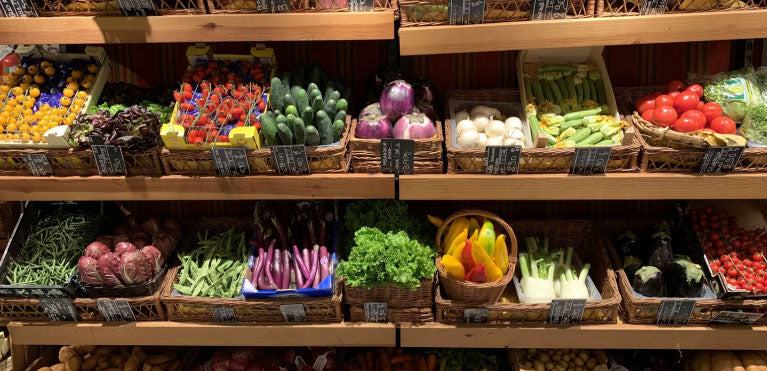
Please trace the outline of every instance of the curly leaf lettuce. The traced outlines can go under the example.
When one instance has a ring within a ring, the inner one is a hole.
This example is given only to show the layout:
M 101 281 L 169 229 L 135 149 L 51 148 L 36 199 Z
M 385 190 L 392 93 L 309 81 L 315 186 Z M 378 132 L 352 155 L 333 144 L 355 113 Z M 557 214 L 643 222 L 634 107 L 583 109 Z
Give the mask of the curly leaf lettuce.
M 741 133 L 750 140 L 762 144 L 767 144 L 767 106 L 763 105 L 754 105 L 748 109 L 741 128 Z
M 704 87 L 704 95 L 707 101 L 713 101 L 722 106 L 723 113 L 734 120 L 740 122 L 744 119 L 750 106 L 763 103 L 761 97 L 758 86 L 751 81 L 755 78 L 752 70 L 738 70 L 734 71 L 721 73 L 714 76 L 714 81 Z

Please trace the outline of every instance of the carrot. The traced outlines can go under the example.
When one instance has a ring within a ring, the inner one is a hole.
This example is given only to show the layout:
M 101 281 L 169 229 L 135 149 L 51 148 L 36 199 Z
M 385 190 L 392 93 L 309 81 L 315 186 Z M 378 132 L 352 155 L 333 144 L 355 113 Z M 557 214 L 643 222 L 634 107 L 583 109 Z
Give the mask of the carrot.
M 423 356 L 419 356 L 418 365 L 418 367 L 419 371 L 428 371 L 428 367 L 426 358 Z
M 427 365 L 427 371 L 437 371 L 437 358 L 435 354 L 431 354 L 428 356 Z
M 404 354 L 403 355 L 399 355 L 393 358 L 392 357 L 391 363 L 394 364 L 402 363 L 407 362 L 413 362 L 413 356 Z

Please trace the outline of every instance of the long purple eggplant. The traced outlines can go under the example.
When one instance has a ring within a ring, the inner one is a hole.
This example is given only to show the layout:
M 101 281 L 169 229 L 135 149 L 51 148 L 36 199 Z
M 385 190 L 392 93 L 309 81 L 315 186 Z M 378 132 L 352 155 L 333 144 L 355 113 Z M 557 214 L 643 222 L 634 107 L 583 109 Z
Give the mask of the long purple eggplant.
M 300 251 L 299 251 L 297 246 L 294 243 L 293 248 L 293 259 L 294 259 L 296 263 L 295 265 L 301 269 L 296 271 L 303 275 L 302 278 L 304 277 L 308 278 L 309 270 L 306 266 L 306 265 L 302 258 Z
M 318 260 L 319 262 L 318 255 L 318 249 L 313 249 L 312 254 L 312 262 L 313 260 L 312 268 L 310 272 L 309 277 L 316 277 L 317 274 L 319 270 L 318 267 Z M 307 280 L 302 288 L 308 288 L 312 285 L 314 280 Z
M 320 281 L 324 280 L 329 274 L 330 264 L 330 259 L 328 251 L 324 245 L 320 247 L 319 255 L 320 277 Z
M 311 265 L 312 267 L 318 264 L 318 254 L 313 254 L 313 253 L 318 251 L 319 246 L 318 245 L 314 245 L 314 246 L 311 253 L 310 251 L 311 257 Z M 311 288 L 312 287 L 317 287 L 319 283 L 319 277 L 320 275 L 319 268 L 311 278 L 312 284 Z
M 310 244 L 314 246 L 317 242 L 316 234 L 315 232 L 314 223 L 313 219 L 309 219 L 308 223 L 307 224 L 307 228 L 310 239 Z
M 282 269 L 283 267 L 281 285 L 281 289 L 288 289 L 291 281 L 290 277 L 291 269 L 291 263 L 290 265 L 291 258 L 289 250 L 283 250 Z
M 300 261 L 298 257 L 301 254 L 297 254 L 298 250 L 294 244 L 294 249 L 293 270 L 295 274 L 296 289 L 303 287 L 305 282 L 303 273 L 301 271 L 299 264 Z
M 258 278 L 263 270 L 263 268 L 265 265 L 265 252 L 263 248 L 258 248 L 258 255 L 256 261 L 254 265 L 253 274 L 251 280 L 254 285 L 256 285 Z
M 320 223 L 320 229 L 319 240 L 318 244 L 325 245 L 326 243 L 326 231 L 327 223 L 325 219 L 326 218 L 321 218 Z
M 264 269 L 266 278 L 265 287 L 264 289 L 276 290 L 278 287 L 276 284 L 272 275 L 273 263 L 274 249 L 276 242 L 274 238 L 270 243 L 266 257 L 266 260 Z M 258 279 L 261 280 L 261 277 Z M 261 286 L 261 283 L 258 285 Z
M 283 269 L 282 260 L 283 256 L 282 253 L 282 249 L 277 248 L 279 249 L 275 249 L 273 260 L 272 275 L 274 279 L 276 285 L 278 289 L 282 287 L 282 273 Z
M 310 252 L 309 248 L 304 248 L 302 251 L 302 257 L 306 267 L 307 267 L 307 273 L 305 277 L 306 280 L 310 279 L 309 278 L 309 271 L 311 267 L 312 264 L 310 256 Z

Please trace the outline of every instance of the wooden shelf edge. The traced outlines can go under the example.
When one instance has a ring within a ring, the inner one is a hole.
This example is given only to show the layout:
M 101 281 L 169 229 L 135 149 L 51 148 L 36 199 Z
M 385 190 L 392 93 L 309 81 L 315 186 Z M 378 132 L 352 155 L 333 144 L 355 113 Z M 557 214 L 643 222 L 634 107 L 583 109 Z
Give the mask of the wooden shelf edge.
M 611 174 L 589 176 L 562 174 L 522 174 L 505 176 L 461 174 L 406 175 L 399 177 L 399 198 L 405 200 L 438 200 L 442 199 L 481 200 L 629 200 L 646 199 L 650 200 L 671 199 L 767 199 L 765 188 L 767 181 L 767 173 L 739 173 L 723 175 L 710 175 L 659 173 L 609 173 Z M 451 189 L 450 193 L 434 192 L 435 189 Z
M 207 42 L 254 41 L 346 40 L 377 40 L 394 38 L 394 10 L 373 12 L 328 12 L 261 14 L 220 14 L 174 15 L 143 17 L 122 17 L 118 16 L 100 17 L 87 16 L 22 18 L 0 18 L 0 44 L 25 44 L 48 43 L 72 44 Z
M 405 347 L 446 347 L 469 348 L 567 348 L 602 349 L 705 349 L 762 350 L 767 349 L 767 326 L 744 327 L 728 326 L 691 326 L 667 327 L 652 325 L 616 324 L 575 326 L 566 328 L 556 327 L 490 327 L 478 325 L 448 325 L 436 323 L 419 325 L 401 325 L 400 330 L 400 346 Z
M 395 181 L 393 175 L 383 174 L 313 174 L 300 176 L 276 176 L 270 175 L 238 177 L 200 177 L 178 176 L 146 177 L 46 177 L 6 176 L 0 177 L 0 200 L 9 201 L 22 201 L 26 200 L 43 201 L 69 200 L 78 201 L 111 200 L 222 200 L 247 199 L 380 199 L 395 198 Z
M 8 327 L 14 345 L 59 345 L 63 344 L 86 345 L 208 346 L 351 346 L 392 347 L 396 345 L 396 328 L 394 324 L 354 323 L 313 324 L 299 325 L 282 324 L 266 325 L 167 322 L 158 321 L 121 324 L 93 323 L 11 322 Z
M 767 37 L 767 27 L 763 24 L 767 16 L 767 9 L 754 9 L 644 16 L 608 17 L 543 21 L 531 21 L 491 23 L 476 25 L 405 27 L 399 29 L 401 55 L 441 54 L 568 47 L 640 44 L 761 38 Z

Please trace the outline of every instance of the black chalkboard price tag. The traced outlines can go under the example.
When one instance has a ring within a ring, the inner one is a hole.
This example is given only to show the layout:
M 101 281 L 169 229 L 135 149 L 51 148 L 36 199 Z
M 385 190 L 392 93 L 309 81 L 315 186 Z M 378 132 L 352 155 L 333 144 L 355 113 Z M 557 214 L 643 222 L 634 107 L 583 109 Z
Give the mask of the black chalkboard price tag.
M 280 305 L 280 310 L 286 322 L 306 322 L 306 315 L 304 307 L 302 304 L 288 304 L 286 305 Z
M 119 7 L 120 5 L 121 11 L 123 16 L 145 16 L 158 15 L 154 4 L 152 0 L 117 0 Z
M 517 174 L 519 170 L 519 166 L 522 148 L 519 146 L 486 146 L 484 162 L 486 174 L 494 175 Z
M 600 147 L 576 147 L 575 150 L 571 165 L 570 174 L 585 175 L 604 174 L 611 154 L 611 147 L 607 146 Z
M 704 156 L 700 164 L 700 173 L 731 173 L 737 165 L 745 149 L 745 146 L 728 146 L 724 147 L 709 147 L 704 154 Z
M 695 306 L 695 300 L 679 299 L 669 299 L 667 300 L 661 300 L 656 319 L 656 323 L 662 325 L 684 325 L 688 323 Z
M 397 175 L 404 174 L 412 174 L 414 170 L 414 141 L 407 139 L 398 139 L 386 138 L 381 140 L 381 173 L 392 173 Z
M 234 308 L 228 307 L 211 307 L 211 311 L 216 322 L 237 322 L 236 314 Z
M 530 20 L 542 20 L 563 19 L 566 17 L 569 4 L 569 0 L 532 0 L 531 7 Z
M 260 13 L 290 13 L 291 9 L 289 0 L 256 0 L 256 10 Z
M 464 310 L 464 319 L 466 323 L 487 323 L 489 316 L 489 308 L 469 308 Z
M 730 324 L 747 325 L 751 325 L 761 318 L 762 318 L 763 314 L 761 313 L 749 313 L 745 312 L 725 311 L 721 311 L 708 323 L 717 324 Z
M 300 174 L 309 174 L 310 170 L 305 145 L 280 145 L 270 147 L 274 167 L 278 174 L 289 174 L 293 175 Z
M 479 24 L 484 22 L 485 0 L 448 0 L 448 20 L 451 25 L 472 24 Z
M 362 12 L 373 11 L 375 5 L 374 0 L 348 0 L 348 10 L 351 12 Z
M 33 176 L 47 176 L 52 175 L 53 171 L 50 163 L 47 158 L 44 154 L 22 154 L 22 159 L 28 169 Z
M 367 322 L 387 322 L 387 304 L 384 302 L 368 302 L 364 304 L 365 320 Z
M 641 4 L 639 9 L 640 15 L 649 15 L 664 14 L 667 8 L 668 0 L 643 0 Z
M 107 322 L 135 322 L 135 317 L 132 309 L 127 300 L 119 299 L 97 299 L 97 308 Z
M 247 153 L 245 148 L 220 148 L 214 147 L 211 151 L 212 158 L 218 175 L 225 176 L 238 176 L 249 175 L 250 173 L 249 163 L 247 157 Z
M 549 324 L 570 325 L 580 324 L 584 313 L 587 300 L 585 299 L 555 299 L 551 302 L 548 321 Z
M 71 299 L 67 298 L 40 298 L 39 301 L 50 321 L 77 321 L 77 315 Z
M 95 136 L 91 136 L 91 149 L 100 175 L 107 176 L 118 176 L 127 174 L 126 165 L 121 147 L 109 145 L 104 145 L 104 141 L 103 137 Z
M 0 0 L 0 9 L 4 17 L 37 17 L 39 16 L 36 9 L 31 0 Z

